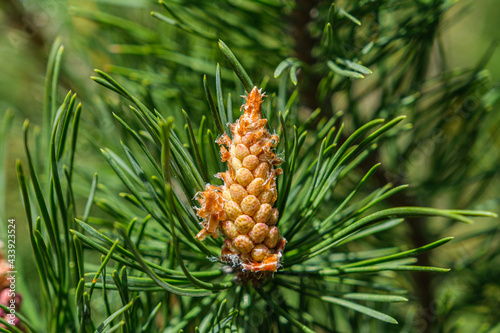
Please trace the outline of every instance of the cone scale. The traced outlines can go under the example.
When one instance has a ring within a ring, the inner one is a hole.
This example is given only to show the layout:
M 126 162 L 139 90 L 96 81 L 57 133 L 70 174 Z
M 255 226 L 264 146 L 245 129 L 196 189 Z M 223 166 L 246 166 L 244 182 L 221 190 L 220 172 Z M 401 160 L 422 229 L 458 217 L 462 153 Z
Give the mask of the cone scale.
M 242 107 L 244 113 L 235 123 L 230 125 L 232 139 L 225 133 L 216 141 L 220 146 L 221 160 L 227 162 L 228 170 L 215 175 L 224 181 L 224 185 L 218 187 L 207 183 L 206 190 L 197 194 L 197 199 L 201 206 L 197 213 L 203 220 L 202 229 L 196 237 L 201 240 L 210 235 L 216 239 L 221 234 L 225 239 L 221 254 L 221 259 L 234 267 L 240 267 L 243 271 L 258 272 L 275 272 L 279 268 L 286 241 L 280 234 L 276 226 L 279 216 L 277 208 L 273 207 L 277 197 L 276 178 L 283 170 L 275 167 L 283 161 L 273 152 L 279 140 L 278 135 L 271 135 L 266 126 L 268 120 L 262 118 L 261 108 L 263 93 L 255 86 L 246 98 L 246 102 Z

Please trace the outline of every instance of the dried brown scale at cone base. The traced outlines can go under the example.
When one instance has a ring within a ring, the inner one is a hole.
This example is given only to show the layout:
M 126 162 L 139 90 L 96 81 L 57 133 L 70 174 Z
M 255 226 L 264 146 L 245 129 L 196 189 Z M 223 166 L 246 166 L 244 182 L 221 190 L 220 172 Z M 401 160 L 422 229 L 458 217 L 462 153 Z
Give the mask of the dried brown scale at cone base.
M 276 226 L 279 216 L 278 209 L 272 207 L 277 198 L 276 177 L 283 172 L 280 168 L 274 168 L 282 162 L 273 151 L 279 141 L 278 135 L 271 135 L 266 128 L 267 119 L 262 119 L 261 108 L 263 93 L 255 86 L 246 99 L 246 103 L 242 106 L 244 113 L 235 123 L 230 125 L 233 140 L 225 133 L 216 141 L 220 146 L 222 162 L 228 162 L 228 170 L 215 176 L 224 180 L 224 185 L 218 186 L 207 184 L 205 191 L 198 193 L 197 198 L 201 206 L 198 210 L 198 215 L 204 219 L 202 229 L 197 236 L 201 241 L 211 234 L 216 239 L 220 229 L 226 238 L 222 250 L 222 259 L 234 266 L 239 266 L 243 271 L 260 272 L 275 272 L 279 267 L 286 241 L 280 234 Z

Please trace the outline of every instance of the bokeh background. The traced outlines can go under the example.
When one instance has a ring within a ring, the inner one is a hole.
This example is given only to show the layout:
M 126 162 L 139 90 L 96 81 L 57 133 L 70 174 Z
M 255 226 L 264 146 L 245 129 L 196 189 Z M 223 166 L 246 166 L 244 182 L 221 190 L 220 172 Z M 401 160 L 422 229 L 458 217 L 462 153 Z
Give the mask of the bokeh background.
M 149 35 L 149 30 L 141 30 L 124 22 L 121 30 L 107 23 L 108 17 L 89 18 L 96 9 L 127 19 L 153 31 L 157 30 L 161 23 L 151 17 L 150 10 L 158 10 L 158 3 L 147 0 L 95 0 L 86 2 L 70 0 L 1 0 L 0 6 L 0 120 L 7 111 L 13 114 L 13 123 L 4 144 L 5 154 L 0 171 L 0 238 L 4 238 L 6 218 L 15 218 L 18 222 L 18 259 L 20 275 L 19 288 L 26 293 L 34 291 L 28 286 L 35 276 L 28 239 L 22 237 L 25 219 L 14 168 L 16 159 L 24 159 L 21 136 L 22 123 L 27 117 L 33 125 L 42 125 L 42 118 L 46 65 L 51 45 L 56 38 L 62 38 L 65 50 L 59 90 L 62 99 L 69 89 L 77 93 L 84 106 L 84 127 L 77 157 L 89 170 L 81 170 L 80 175 L 84 180 L 96 170 L 102 170 L 106 174 L 107 166 L 98 153 L 99 144 L 107 138 L 108 133 L 116 130 L 112 118 L 101 117 L 100 108 L 105 104 L 121 108 L 117 99 L 90 80 L 94 68 L 103 69 L 122 76 L 137 85 L 134 89 L 154 101 L 158 97 L 144 93 L 144 89 L 161 82 L 161 88 L 169 108 L 206 108 L 200 74 L 206 72 L 213 76 L 214 67 L 201 63 L 177 67 L 172 59 L 177 55 L 161 55 L 153 49 L 139 48 L 123 52 L 119 45 L 143 39 L 156 43 L 169 43 Z M 400 229 L 386 239 L 400 238 L 404 242 L 420 233 L 434 235 L 438 234 L 456 236 L 458 240 L 427 260 L 440 266 L 454 268 L 447 276 L 432 274 L 407 276 L 400 282 L 411 290 L 412 298 L 409 304 L 397 308 L 402 324 L 395 330 L 405 332 L 441 331 L 458 332 L 500 332 L 500 268 L 498 220 L 480 220 L 474 225 L 445 224 L 440 221 L 429 220 L 423 230 Z M 445 14 L 442 24 L 447 26 L 439 34 L 445 56 L 434 61 L 445 62 L 447 68 L 473 68 L 486 59 L 484 66 L 496 87 L 500 79 L 500 51 L 494 47 L 500 38 L 498 19 L 500 15 L 500 1 L 494 0 L 460 0 Z M 424 203 L 435 207 L 448 208 L 486 209 L 499 213 L 500 194 L 497 175 L 493 174 L 484 184 L 445 189 L 443 194 Z M 269 56 L 261 70 L 255 69 L 252 74 L 273 77 L 270 68 L 274 67 L 287 55 L 270 37 L 267 41 L 265 34 L 258 37 L 271 48 L 276 48 L 276 54 Z M 198 52 L 203 58 L 223 62 L 215 44 L 209 41 L 193 39 L 187 42 L 190 52 Z M 485 169 L 490 170 L 495 165 L 500 147 L 500 136 L 495 131 L 487 137 L 492 141 L 489 150 L 475 152 L 480 155 L 492 155 Z M 455 191 L 464 191 L 479 198 L 473 205 L 450 199 Z M 410 180 L 417 182 L 425 177 L 425 170 L 419 162 L 414 164 L 408 172 Z M 36 297 L 26 297 L 25 311 L 36 313 Z M 244 67 L 259 68 L 258 59 L 244 58 Z M 149 60 L 134 72 L 126 70 L 127 65 L 140 63 L 144 57 Z M 169 66 L 161 66 L 162 61 L 152 60 L 162 56 L 169 61 Z M 174 36 L 178 43 L 179 35 L 169 30 L 164 39 Z M 491 113 L 499 113 L 498 103 L 494 101 Z M 424 148 L 425 142 L 421 142 L 423 155 L 434 148 Z M 430 287 L 432 291 L 424 301 L 421 297 Z M 84 195 L 87 191 L 83 185 L 79 190 Z M 192 76 L 199 76 L 199 80 L 193 83 Z M 413 239 L 416 245 L 423 240 Z M 232 41 L 229 34 L 225 41 Z M 190 59 L 179 58 L 185 63 Z M 419 196 L 418 189 L 413 195 Z

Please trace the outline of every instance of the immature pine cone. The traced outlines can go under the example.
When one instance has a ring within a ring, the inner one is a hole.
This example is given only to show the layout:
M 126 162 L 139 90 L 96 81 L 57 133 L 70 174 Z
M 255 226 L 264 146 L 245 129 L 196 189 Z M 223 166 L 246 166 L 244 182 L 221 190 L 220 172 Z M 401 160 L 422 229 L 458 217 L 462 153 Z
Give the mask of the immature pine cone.
M 15 316 L 15 311 L 14 313 L 10 313 L 9 310 L 17 311 L 20 309 L 22 298 L 20 294 L 9 288 L 11 283 L 9 279 L 10 276 L 11 266 L 8 261 L 6 261 L 3 255 L 3 251 L 4 245 L 2 241 L 0 241 L 0 304 L 8 308 L 9 311 L 7 312 L 0 308 L 0 317 L 7 322 L 12 324 L 23 332 L 27 332 L 21 324 L 20 320 Z M 0 327 L 6 329 L 6 326 L 0 323 Z
M 246 99 L 246 104 L 242 106 L 244 113 L 235 123 L 230 125 L 233 141 L 227 134 L 223 134 L 216 142 L 221 145 L 220 149 L 222 161 L 228 163 L 228 170 L 215 176 L 224 180 L 224 185 L 220 186 L 207 185 L 205 191 L 198 193 L 197 197 L 202 207 L 198 210 L 198 215 L 204 219 L 203 226 L 197 237 L 202 240 L 210 234 L 216 239 L 220 228 L 226 237 L 222 251 L 222 259 L 234 266 L 242 266 L 242 270 L 259 271 L 276 271 L 279 266 L 282 254 L 286 241 L 280 234 L 276 226 L 279 216 L 278 209 L 272 207 L 277 198 L 276 177 L 283 171 L 273 167 L 282 163 L 272 150 L 277 144 L 279 140 L 278 135 L 271 135 L 266 128 L 267 119 L 262 119 L 261 112 L 262 96 L 261 91 L 255 86 Z

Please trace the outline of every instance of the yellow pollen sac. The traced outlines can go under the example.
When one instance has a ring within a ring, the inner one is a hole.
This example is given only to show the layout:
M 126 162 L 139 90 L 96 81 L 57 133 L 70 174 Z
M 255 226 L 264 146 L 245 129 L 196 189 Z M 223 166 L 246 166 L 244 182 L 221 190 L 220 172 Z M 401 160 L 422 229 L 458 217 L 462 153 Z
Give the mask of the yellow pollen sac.
M 242 212 L 239 206 L 236 202 L 232 201 L 229 201 L 225 203 L 224 208 L 228 218 L 232 220 L 234 220 L 239 216 L 243 213 Z
M 279 218 L 279 213 L 277 209 L 275 208 L 273 208 L 270 218 L 267 223 L 269 224 L 267 225 L 275 225 L 277 222 Z
M 263 178 L 255 178 L 247 187 L 247 189 L 248 193 L 252 195 L 257 196 L 264 190 L 264 184 L 265 182 Z
M 228 248 L 232 252 L 236 254 L 240 254 L 241 253 L 234 245 L 232 240 L 228 238 L 224 241 L 224 246 Z
M 253 195 L 248 195 L 242 200 L 241 205 L 241 210 L 246 214 L 252 216 L 253 214 L 257 212 L 260 207 L 260 203 L 258 199 Z
M 249 216 L 247 215 L 240 215 L 235 221 L 235 225 L 238 230 L 241 234 L 247 234 L 251 231 L 255 224 L 254 220 Z
M 262 151 L 262 146 L 258 143 L 255 144 L 250 147 L 250 153 L 254 155 L 259 155 Z
M 261 261 L 269 254 L 269 250 L 268 247 L 262 244 L 257 244 L 253 249 L 251 253 L 252 258 L 256 261 Z
M 271 203 L 272 200 L 274 195 L 272 191 L 263 191 L 258 197 L 259 200 L 261 204 L 266 204 Z
M 234 157 L 232 157 L 230 161 L 230 163 L 231 167 L 235 170 L 238 170 L 242 168 L 242 163 L 238 158 Z
M 243 159 L 242 164 L 243 167 L 251 171 L 255 169 L 259 164 L 260 162 L 257 156 L 255 155 L 248 155 Z
M 223 189 L 222 195 L 224 200 L 228 201 L 232 201 L 233 199 L 231 195 L 231 194 L 230 190 L 225 189 L 224 191 Z M 259 196 L 259 200 L 261 200 L 261 203 L 262 201 Z
M 236 157 L 241 160 L 242 160 L 247 156 L 250 154 L 249 149 L 243 144 L 238 144 L 235 149 L 235 157 Z
M 267 223 L 269 220 L 271 216 L 273 210 L 271 205 L 269 204 L 261 204 L 259 209 L 255 215 L 254 216 L 255 222 L 258 223 Z
M 242 107 L 244 112 L 234 124 L 230 124 L 232 139 L 225 133 L 215 141 L 221 146 L 221 159 L 228 162 L 228 171 L 217 174 L 225 183 L 221 186 L 207 185 L 207 190 L 197 195 L 201 206 L 197 214 L 204 219 L 202 223 L 203 228 L 197 236 L 201 240 L 210 235 L 214 237 L 221 235 L 226 237 L 221 254 L 222 260 L 244 271 L 257 272 L 276 272 L 280 266 L 282 255 L 286 241 L 280 234 L 276 224 L 279 218 L 278 209 L 273 206 L 277 199 L 276 177 L 283 172 L 275 167 L 281 163 L 274 150 L 279 140 L 278 135 L 271 135 L 266 126 L 268 121 L 262 118 L 261 108 L 263 93 L 255 86 L 246 98 L 246 102 Z
M 236 179 L 239 184 L 243 186 L 246 186 L 251 183 L 254 178 L 251 171 L 245 168 L 241 167 L 236 173 Z
M 266 179 L 269 171 L 269 164 L 265 162 L 263 162 L 259 164 L 253 172 L 253 176 L 257 178 L 261 178 Z
M 239 235 L 234 239 L 233 243 L 236 248 L 243 253 L 250 253 L 255 245 L 253 243 L 248 236 L 244 235 Z
M 223 232 L 228 238 L 233 239 L 237 237 L 239 235 L 238 230 L 233 222 L 229 221 L 224 221 L 223 223 L 222 221 L 221 227 Z
M 268 232 L 269 229 L 267 225 L 263 223 L 257 223 L 248 234 L 251 239 L 256 243 L 262 243 L 267 236 Z
M 247 190 L 241 185 L 239 184 L 232 184 L 229 189 L 232 200 L 233 200 L 238 203 L 242 203 L 241 202 L 248 194 Z
M 264 241 L 264 244 L 269 248 L 274 248 L 276 245 L 278 241 L 279 237 L 279 232 L 277 228 L 278 227 L 271 227 L 268 232 L 266 237 Z

